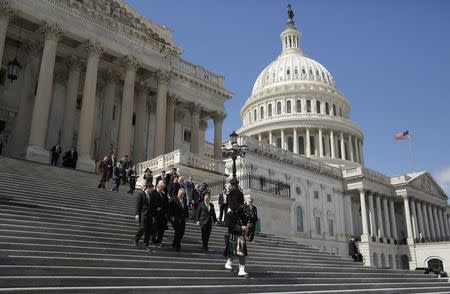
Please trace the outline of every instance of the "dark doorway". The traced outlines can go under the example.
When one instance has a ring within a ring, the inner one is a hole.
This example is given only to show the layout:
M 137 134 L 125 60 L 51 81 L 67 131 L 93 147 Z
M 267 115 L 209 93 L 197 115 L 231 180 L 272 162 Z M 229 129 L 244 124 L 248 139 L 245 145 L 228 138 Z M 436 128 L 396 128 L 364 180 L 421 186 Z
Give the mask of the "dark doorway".
M 444 270 L 443 265 L 443 261 L 436 258 L 431 258 L 433 259 L 428 260 L 427 265 L 429 266 L 427 267 L 433 270 L 433 271 L 437 273 L 442 271 Z

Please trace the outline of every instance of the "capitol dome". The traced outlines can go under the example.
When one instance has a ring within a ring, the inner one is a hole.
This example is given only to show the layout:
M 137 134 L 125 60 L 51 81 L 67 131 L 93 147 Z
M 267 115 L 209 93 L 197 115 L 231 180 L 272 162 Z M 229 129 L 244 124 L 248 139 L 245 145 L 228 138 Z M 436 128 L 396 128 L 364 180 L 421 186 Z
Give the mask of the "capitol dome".
M 241 135 L 251 136 L 263 143 L 267 143 L 300 155 L 317 159 L 335 166 L 352 166 L 358 164 L 363 164 L 363 134 L 359 126 L 350 120 L 351 105 L 347 98 L 340 93 L 332 76 L 322 64 L 305 55 L 301 47 L 301 32 L 294 26 L 293 13 L 291 9 L 285 30 L 280 35 L 282 50 L 281 54 L 262 71 L 254 83 L 252 93 L 241 110 L 241 117 L 244 125 L 239 131 Z

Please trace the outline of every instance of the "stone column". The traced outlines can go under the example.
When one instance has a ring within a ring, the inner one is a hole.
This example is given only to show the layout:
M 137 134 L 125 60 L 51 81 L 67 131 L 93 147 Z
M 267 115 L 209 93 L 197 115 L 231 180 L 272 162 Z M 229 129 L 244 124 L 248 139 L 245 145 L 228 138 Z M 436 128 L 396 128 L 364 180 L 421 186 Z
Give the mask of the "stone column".
M 311 155 L 311 151 L 310 147 L 311 149 L 310 138 L 310 129 L 308 128 L 306 128 L 306 157 L 310 157 Z
M 385 228 L 386 228 L 385 233 L 386 238 L 390 239 L 392 237 L 391 232 L 390 218 L 389 213 L 388 206 L 388 202 L 386 197 L 384 197 L 383 200 L 384 219 L 386 225 Z
M 272 131 L 269 131 L 269 144 L 272 145 L 273 145 L 273 136 Z
M 205 135 L 208 124 L 207 120 L 203 119 L 200 119 L 199 124 L 199 131 L 200 129 L 199 138 L 200 138 L 199 145 L 199 154 L 204 156 L 206 148 L 206 143 L 205 145 L 206 140 Z
M 442 216 L 442 211 L 438 206 L 437 210 L 440 227 L 441 235 L 441 240 L 446 240 L 446 230 L 444 226 L 443 215 Z
M 345 149 L 345 145 L 343 132 L 341 132 L 340 135 L 340 145 L 341 155 L 341 159 L 346 160 Z
M 403 199 L 405 214 L 406 223 L 407 229 L 407 244 L 414 244 L 413 232 L 411 220 L 411 215 L 408 197 L 404 196 Z
M 138 88 L 139 93 L 137 97 L 136 106 L 136 119 L 134 139 L 134 151 L 135 158 L 134 160 L 136 163 L 146 161 L 147 157 L 146 154 L 146 149 L 148 117 L 148 112 L 147 99 L 149 95 L 150 87 L 146 83 L 140 82 Z
M 222 113 L 217 113 L 213 115 L 214 129 L 214 158 L 217 159 L 221 159 L 222 157 L 221 151 L 222 141 L 222 128 L 223 122 L 226 117 L 226 114 Z
M 42 28 L 42 30 L 45 34 L 45 40 L 40 69 L 37 88 L 36 92 L 31 125 L 29 141 L 26 153 L 26 159 L 29 160 L 45 163 L 49 163 L 49 153 L 46 149 L 45 143 L 47 138 L 48 125 L 49 121 L 49 114 L 52 102 L 52 94 L 55 63 L 56 59 L 57 45 L 62 35 L 60 27 L 55 24 L 46 23 Z
M 118 151 L 118 158 L 122 158 L 122 156 L 126 155 L 131 156 L 131 144 L 132 124 L 134 105 L 135 80 L 136 76 L 136 70 L 138 69 L 139 65 L 135 57 L 131 56 L 126 56 L 121 62 L 123 67 L 125 70 L 125 74 L 123 90 L 123 94 L 121 108 L 121 112 L 119 128 Z
M 427 236 L 426 240 L 431 241 L 433 238 L 430 221 L 428 216 L 428 212 L 427 205 L 424 201 L 422 204 L 422 208 L 425 225 L 426 234 Z
M 383 221 L 381 209 L 381 200 L 380 195 L 376 194 L 375 196 L 376 204 L 377 215 L 378 227 L 378 234 L 376 235 L 380 236 L 378 237 L 384 239 L 384 234 Z
M 435 241 L 437 240 L 436 232 L 435 228 L 434 217 L 432 212 L 432 208 L 430 204 L 427 204 L 427 210 L 428 218 L 430 226 L 431 236 L 432 240 Z
M 414 223 L 413 224 L 413 235 L 415 240 L 419 240 L 420 239 L 419 232 L 418 219 L 416 209 L 415 201 L 414 199 L 410 199 L 410 206 Z
M 199 131 L 200 125 L 199 127 L 200 121 L 200 113 L 201 109 L 199 104 L 193 104 L 191 107 L 191 137 L 190 148 L 190 152 L 195 154 L 199 154 L 199 142 L 200 138 Z
M 354 139 L 354 143 L 353 141 L 355 148 L 356 155 L 356 159 L 355 161 L 359 163 L 361 163 L 360 158 L 358 143 L 358 139 L 356 137 L 352 139 Z
M 318 130 L 319 149 L 319 157 L 323 157 L 323 146 L 324 148 L 323 143 L 322 134 L 322 130 L 320 127 Z
M 177 99 L 176 99 L 175 95 L 169 93 L 167 100 L 166 124 L 165 150 L 165 153 L 169 153 L 173 151 L 174 149 L 174 140 L 175 118 L 175 107 L 177 103 Z
M 376 232 L 375 217 L 375 211 L 374 206 L 372 193 L 370 192 L 368 192 L 369 210 L 370 231 L 370 235 L 373 237 L 376 236 Z
M 19 96 L 20 102 L 17 114 L 15 118 L 15 122 L 10 142 L 11 146 L 10 150 L 14 151 L 13 155 L 17 157 L 24 158 L 26 153 L 26 147 L 28 143 L 32 113 L 34 104 L 35 94 L 34 96 L 35 86 L 38 78 L 39 68 L 41 62 L 42 52 L 42 46 L 41 42 L 29 41 L 24 43 L 24 48 L 27 56 L 24 67 L 21 74 Z
M 390 214 L 389 213 L 390 217 L 391 229 L 393 239 L 398 241 L 398 236 L 397 231 L 396 220 L 395 209 L 394 200 L 390 200 L 389 202 Z
M 281 142 L 281 149 L 283 149 L 284 151 L 285 147 L 285 138 L 284 129 L 282 129 L 280 130 Z
M 119 80 L 119 75 L 111 70 L 107 70 L 103 73 L 106 83 L 104 90 L 102 119 L 101 132 L 101 145 L 102 155 L 108 155 L 112 152 L 111 147 L 112 142 L 111 133 L 111 129 L 113 122 L 112 118 L 115 100 L 116 87 Z
M 10 6 L 9 2 L 7 1 L 1 1 L 0 4 L 0 68 L 1 68 L 3 60 L 3 56 L 4 52 L 6 36 L 9 22 L 14 16 L 14 11 Z
M 334 133 L 332 129 L 330 132 L 330 144 L 331 154 L 331 158 L 336 158 L 335 153 L 335 148 L 334 137 Z
M 156 75 L 156 79 L 158 84 L 157 93 L 156 115 L 155 122 L 155 129 L 154 152 L 154 157 L 164 154 L 165 150 L 166 119 L 166 108 L 168 85 L 170 81 L 170 72 L 159 71 Z
M 352 203 L 351 196 L 349 195 L 343 195 L 345 196 L 344 199 L 345 202 L 342 204 L 346 206 L 343 206 L 343 207 L 346 219 L 348 218 L 349 227 L 349 231 L 348 231 L 350 236 L 354 234 L 353 215 L 352 207 Z M 347 211 L 346 213 L 345 211 L 346 209 Z
M 442 216 L 443 220 L 444 226 L 446 237 L 447 242 L 449 239 L 450 241 L 450 233 L 449 229 L 448 220 L 446 214 L 445 208 L 444 207 L 441 211 Z
M 419 230 L 422 236 L 422 239 L 426 239 L 427 238 L 427 234 L 425 228 L 423 215 L 421 202 L 415 201 L 417 202 L 416 205 L 418 221 L 419 226 Z
M 68 76 L 66 92 L 66 99 L 65 103 L 62 133 L 61 145 L 63 152 L 69 151 L 73 144 L 73 135 L 75 119 L 76 111 L 76 106 L 78 95 L 80 80 L 80 76 L 83 64 L 78 58 L 71 57 L 68 61 L 69 74 Z
M 260 133 L 258 133 L 258 141 L 262 143 L 262 134 Z
M 91 172 L 95 172 L 95 163 L 92 157 L 92 142 L 95 114 L 97 80 L 99 59 L 103 52 L 103 49 L 98 42 L 89 41 L 89 42 L 85 44 L 85 48 L 88 53 L 88 57 L 87 64 L 84 87 L 81 112 L 80 117 L 80 121 L 78 143 L 78 149 L 79 157 L 77 163 L 77 169 Z
M 432 212 L 435 228 L 436 236 L 436 240 L 439 241 L 440 241 L 442 237 L 441 234 L 439 223 L 439 219 L 438 218 L 436 206 L 432 206 Z
M 363 234 L 361 237 L 361 241 L 366 242 L 368 241 L 369 237 L 369 231 L 368 220 L 366 203 L 365 196 L 365 192 L 363 189 L 359 189 L 360 196 L 361 214 L 362 220 Z
M 350 160 L 354 162 L 355 161 L 353 149 L 353 139 L 351 135 L 348 135 L 348 145 Z

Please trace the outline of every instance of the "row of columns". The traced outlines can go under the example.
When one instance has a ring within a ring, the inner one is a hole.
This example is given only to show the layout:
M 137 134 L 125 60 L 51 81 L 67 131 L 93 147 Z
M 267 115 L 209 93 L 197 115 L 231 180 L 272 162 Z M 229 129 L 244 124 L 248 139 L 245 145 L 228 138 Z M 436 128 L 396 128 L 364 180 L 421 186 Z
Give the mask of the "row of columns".
M 44 36 L 44 41 L 34 105 L 32 109 L 28 143 L 26 154 L 27 159 L 44 162 L 48 162 L 48 152 L 45 148 L 46 144 L 52 98 L 55 67 L 58 43 L 62 36 L 62 30 L 57 24 L 46 23 L 40 28 Z M 93 171 L 94 163 L 92 157 L 93 135 L 96 103 L 99 62 L 104 50 L 101 44 L 95 41 L 87 41 L 84 46 L 87 54 L 86 72 L 85 76 L 78 139 L 78 169 Z M 170 80 L 170 73 L 165 71 L 159 71 L 156 76 L 158 86 L 156 100 L 155 157 L 173 149 L 174 111 L 175 104 L 171 103 L 167 106 L 168 87 Z M 131 135 L 135 92 L 136 74 L 139 64 L 134 56 L 125 56 L 122 60 L 122 65 L 125 70 L 119 130 L 118 151 L 122 155 L 131 153 Z M 61 140 L 61 144 L 64 150 L 68 150 L 72 143 L 79 83 L 84 64 L 79 58 L 71 58 L 68 62 L 69 73 L 68 78 Z M 147 91 L 143 91 L 137 99 L 137 119 L 136 154 L 144 160 L 144 150 L 145 140 L 144 131 L 146 119 L 145 103 Z M 199 154 L 199 121 L 200 107 L 196 104 L 192 110 L 192 129 L 191 152 Z M 214 156 L 220 159 L 220 149 L 222 141 L 222 124 L 225 117 L 224 114 L 214 114 L 213 119 L 215 124 L 214 131 Z M 111 122 L 114 102 L 109 100 L 105 102 L 102 124 L 104 144 L 109 141 L 108 126 Z M 0 13 L 0 57 L 3 56 L 7 28 L 11 15 L 2 9 Z M 107 72 L 107 84 L 105 90 L 105 99 L 113 99 L 118 78 L 117 74 Z
M 362 141 L 356 137 L 349 134 L 347 135 L 342 132 L 337 132 L 333 130 L 325 130 L 321 128 L 317 128 L 318 146 L 318 152 L 316 153 L 318 157 L 330 157 L 334 159 L 339 157 L 336 151 L 338 147 L 340 151 L 340 159 L 354 161 L 363 164 L 364 161 L 362 149 Z M 298 140 L 299 134 L 298 128 L 282 129 L 279 130 L 281 141 L 281 148 L 286 150 L 290 149 L 288 147 L 287 140 L 288 136 L 286 134 L 288 131 L 293 134 L 293 152 L 297 154 L 300 153 Z M 309 158 L 312 154 L 311 145 L 311 139 L 310 137 L 312 132 L 310 128 L 303 128 L 305 148 L 304 155 Z M 274 133 L 278 131 L 269 130 L 268 135 L 268 143 L 274 145 L 276 144 Z M 264 141 L 266 133 L 257 133 L 257 137 L 259 141 Z M 345 142 L 347 142 L 348 152 L 348 158 L 346 158 L 345 146 Z M 335 135 L 339 136 L 340 144 L 338 145 L 335 139 Z M 325 137 L 325 143 L 323 140 Z
M 450 241 L 450 227 L 448 222 L 448 218 L 445 207 L 438 206 L 422 201 L 413 198 L 405 197 L 405 207 L 408 206 L 411 214 L 406 214 L 408 219 L 411 223 L 411 227 L 408 236 L 418 241 Z

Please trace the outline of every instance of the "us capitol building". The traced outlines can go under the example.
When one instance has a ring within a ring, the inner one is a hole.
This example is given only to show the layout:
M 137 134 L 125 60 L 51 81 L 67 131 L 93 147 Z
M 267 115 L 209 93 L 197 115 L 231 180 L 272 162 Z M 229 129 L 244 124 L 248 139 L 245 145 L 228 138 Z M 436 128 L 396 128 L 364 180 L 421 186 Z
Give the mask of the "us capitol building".
M 224 77 L 183 59 L 182 50 L 174 41 L 170 29 L 144 18 L 121 0 L 0 0 L 0 133 L 9 135 L 2 152 L 7 155 L 45 163 L 49 162 L 49 149 L 59 141 L 64 152 L 76 145 L 80 154 L 76 169 L 93 172 L 96 161 L 106 154 L 130 155 L 142 171 L 148 167 L 155 173 L 174 167 L 197 181 L 207 181 L 215 194 L 220 193 L 232 163 L 221 158 L 222 126 L 225 117 L 224 102 L 233 96 L 224 86 Z M 338 255 L 347 256 L 349 237 L 356 234 L 365 265 L 370 266 L 413 269 L 428 266 L 450 271 L 450 210 L 447 195 L 428 172 L 406 173 L 392 178 L 364 166 L 364 134 L 357 124 L 350 120 L 351 103 L 337 88 L 335 80 L 324 66 L 305 55 L 301 48 L 301 32 L 294 26 L 293 13 L 290 9 L 286 28 L 280 35 L 282 52 L 257 78 L 250 96 L 241 109 L 242 127 L 238 130 L 240 143 L 248 146 L 247 154 L 237 162 L 240 183 L 245 195 L 254 197 L 259 211 L 261 231 L 295 238 L 299 241 Z M 214 124 L 214 143 L 205 142 L 205 131 L 208 123 Z M 16 80 L 9 81 L 15 58 L 22 67 Z

